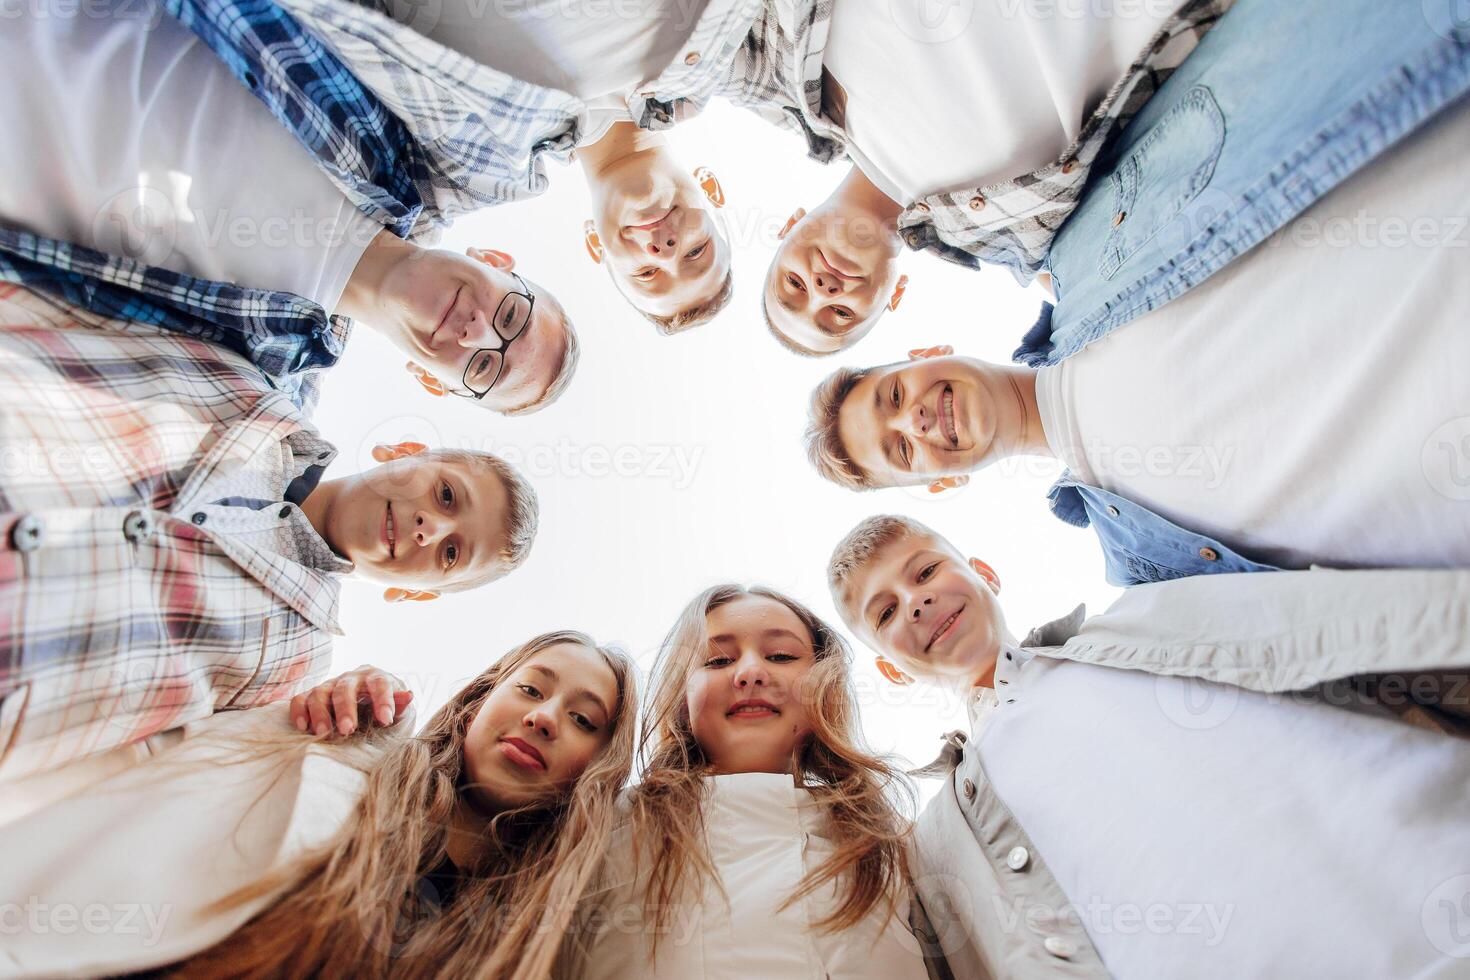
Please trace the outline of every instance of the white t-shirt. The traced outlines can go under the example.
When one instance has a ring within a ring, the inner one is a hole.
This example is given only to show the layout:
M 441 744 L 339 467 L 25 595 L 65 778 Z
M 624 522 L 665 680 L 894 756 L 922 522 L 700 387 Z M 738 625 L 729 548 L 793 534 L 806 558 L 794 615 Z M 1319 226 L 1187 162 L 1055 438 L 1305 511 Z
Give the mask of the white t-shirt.
M 211 280 L 296 293 L 332 312 L 364 249 L 381 227 L 358 211 L 312 160 L 311 156 L 193 33 L 151 5 L 118 4 L 107 17 L 43 8 L 6 21 L 0 36 L 0 62 L 25 83 L 0 85 L 0 114 L 8 130 L 0 149 L 0 221 L 17 228 Z M 141 15 L 152 11 L 156 25 Z
M 630 120 L 626 100 L 642 83 L 655 79 L 679 55 L 709 0 L 642 0 L 576 3 L 536 0 L 488 3 L 483 0 L 443 0 L 431 22 L 411 4 L 405 5 L 406 22 L 439 43 L 486 66 L 526 82 L 567 92 L 588 103 L 588 123 L 580 137 L 583 144 L 597 141 L 614 122 Z
M 1179 298 L 1117 330 L 1038 377 L 1037 398 L 1048 443 L 1079 479 L 1128 498 L 1173 522 L 1221 541 L 1251 558 L 1281 565 L 1452 567 L 1470 565 L 1470 240 L 1470 103 L 1452 110 L 1329 194 L 1283 232 Z
M 1400 977 L 1451 974 L 1451 949 L 1466 950 L 1444 917 L 1470 889 L 1470 741 L 1431 733 L 1395 720 L 1296 697 L 1272 697 L 1227 686 L 1036 656 L 1018 670 L 1003 662 L 996 675 L 1008 679 L 1002 702 L 977 742 L 988 777 L 1052 871 L 1109 970 L 1118 980 L 1153 980 L 1160 977 Z
M 1139 3 L 1103 3 L 1068 0 L 985 0 L 938 4 L 932 0 L 840 0 L 835 5 L 823 65 L 847 92 L 845 128 L 850 140 L 850 155 L 867 177 L 900 204 L 932 193 L 1012 178 L 1056 161 L 1078 134 L 1091 113 L 1180 4 L 1180 0 L 1145 0 Z

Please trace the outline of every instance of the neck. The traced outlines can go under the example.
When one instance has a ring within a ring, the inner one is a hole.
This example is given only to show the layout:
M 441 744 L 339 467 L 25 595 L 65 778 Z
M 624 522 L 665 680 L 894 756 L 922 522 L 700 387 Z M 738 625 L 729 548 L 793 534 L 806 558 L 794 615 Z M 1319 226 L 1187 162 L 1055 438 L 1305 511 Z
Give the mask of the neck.
M 344 479 L 320 482 L 301 504 L 301 509 L 315 530 L 336 554 L 342 553 L 329 537 L 330 514 L 344 485 Z
M 1036 371 L 1030 368 L 996 365 L 995 369 L 1003 376 L 1002 396 L 1010 400 L 1015 424 L 1011 437 L 1003 442 L 997 437 L 996 453 L 992 460 L 1017 455 L 1029 455 L 1049 457 L 1053 455 L 1046 438 L 1038 406 L 1036 391 Z
M 461 793 L 456 803 L 446 837 L 446 852 L 453 865 L 462 870 L 472 869 L 477 863 L 486 849 L 485 831 L 493 815 L 482 812 L 470 804 Z
M 995 682 L 994 678 L 998 662 L 998 656 L 991 659 L 988 664 L 975 679 L 973 683 L 973 687 L 995 688 Z
M 904 208 L 887 195 L 868 179 L 856 165 L 849 172 L 832 195 L 846 214 L 861 213 L 871 218 L 887 236 L 896 250 L 903 246 L 897 231 L 897 220 Z
M 629 122 L 619 122 L 610 127 L 607 133 L 595 143 L 578 148 L 574 155 L 580 164 L 585 178 L 590 185 L 598 185 L 607 171 L 634 154 L 665 149 L 668 143 L 662 134 L 644 130 Z
M 376 234 L 357 264 L 344 290 L 335 312 L 356 320 L 360 319 L 371 327 L 376 318 L 371 314 L 382 307 L 387 297 L 385 285 L 390 272 L 402 261 L 416 253 L 420 247 L 396 236 L 386 228 Z

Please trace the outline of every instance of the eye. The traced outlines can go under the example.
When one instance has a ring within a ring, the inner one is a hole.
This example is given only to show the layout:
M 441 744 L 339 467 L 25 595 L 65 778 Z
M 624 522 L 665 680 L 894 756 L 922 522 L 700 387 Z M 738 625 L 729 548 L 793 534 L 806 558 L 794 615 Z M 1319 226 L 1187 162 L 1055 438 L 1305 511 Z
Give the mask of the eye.
M 845 320 L 850 320 L 854 318 L 852 311 L 844 307 L 833 307 L 834 314 L 839 318 Z
M 696 259 L 702 255 L 703 255 L 709 246 L 709 242 L 705 242 L 696 247 L 686 254 L 686 259 Z
M 472 370 L 472 375 L 478 378 L 487 375 L 490 371 L 493 362 L 493 358 L 491 354 L 487 353 L 477 359 Z
M 901 399 L 901 394 L 898 382 L 895 380 L 892 387 L 891 396 L 891 400 L 894 407 L 896 408 L 900 407 Z
M 507 308 L 502 318 L 501 326 L 506 328 L 510 327 L 515 317 L 516 311 L 513 306 Z
M 532 685 L 523 683 L 519 683 L 515 685 L 520 691 L 533 699 L 538 700 L 542 699 L 542 695 L 540 691 Z
M 441 482 L 439 493 L 439 498 L 441 503 L 447 508 L 452 507 L 455 500 L 454 492 L 451 486 L 446 482 Z
M 898 454 L 902 465 L 906 468 L 911 467 L 912 452 L 909 442 L 901 436 L 898 441 Z
M 785 663 L 794 661 L 800 659 L 798 655 L 782 652 L 777 652 L 768 656 L 768 660 L 778 663 Z
M 596 733 L 599 727 L 586 716 L 580 713 L 572 712 L 571 715 L 575 723 L 586 732 L 591 733 Z
M 891 619 L 895 608 L 892 603 L 881 610 L 877 618 L 877 626 L 880 630 Z
M 806 288 L 804 283 L 799 277 L 792 273 L 788 273 L 785 278 L 788 285 L 801 292 L 805 292 Z
M 922 569 L 918 576 L 918 581 L 922 583 L 928 579 L 939 566 L 940 562 L 934 562 Z
M 706 660 L 703 667 L 715 669 L 726 666 L 733 662 L 732 658 L 722 655 L 715 655 Z
M 658 274 L 658 269 L 650 268 L 641 269 L 634 273 L 634 278 L 642 282 L 647 282 L 652 280 Z
M 451 570 L 457 563 L 459 556 L 459 548 L 455 543 L 450 543 L 445 546 L 443 557 L 443 566 L 445 571 Z

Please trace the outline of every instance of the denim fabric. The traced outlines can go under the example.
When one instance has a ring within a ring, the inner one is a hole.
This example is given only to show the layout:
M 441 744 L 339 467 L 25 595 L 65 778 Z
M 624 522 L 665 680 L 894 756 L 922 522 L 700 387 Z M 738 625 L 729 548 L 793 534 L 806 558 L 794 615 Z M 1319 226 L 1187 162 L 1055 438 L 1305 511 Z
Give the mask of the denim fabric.
M 1344 180 L 1470 89 L 1470 23 L 1432 15 L 1438 4 L 1396 0 L 1239 0 L 1100 158 L 1082 202 L 1057 235 L 1047 261 L 1059 298 L 1027 335 L 1015 358 L 1030 365 L 1056 364 L 1110 331 L 1186 292 L 1274 233 Z
M 1105 557 L 1107 582 L 1120 587 L 1207 574 L 1273 571 L 1281 569 L 1247 559 L 1217 541 L 1178 526 L 1123 497 L 1073 480 L 1066 475 L 1049 490 L 1049 507 L 1058 518 L 1077 527 L 1092 527 L 1096 532 Z

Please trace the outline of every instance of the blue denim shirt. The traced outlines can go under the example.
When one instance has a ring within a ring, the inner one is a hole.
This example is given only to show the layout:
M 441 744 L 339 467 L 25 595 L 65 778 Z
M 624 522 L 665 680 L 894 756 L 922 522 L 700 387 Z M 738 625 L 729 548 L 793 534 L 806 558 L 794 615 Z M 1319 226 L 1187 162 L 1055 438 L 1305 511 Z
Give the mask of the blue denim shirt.
M 1078 482 L 1067 473 L 1049 490 L 1049 507 L 1057 517 L 1073 526 L 1094 528 L 1105 556 L 1107 581 L 1115 586 L 1128 586 L 1206 574 L 1270 571 L 1280 570 L 1275 566 L 1254 562 L 1209 537 L 1184 529 L 1121 496 Z
M 1046 307 L 1014 357 L 1031 366 L 1056 364 L 1112 331 L 1196 286 L 1278 230 L 1348 177 L 1470 89 L 1470 14 L 1453 0 L 1239 0 L 1099 158 L 1082 201 L 1058 233 L 1047 260 L 1059 301 Z

